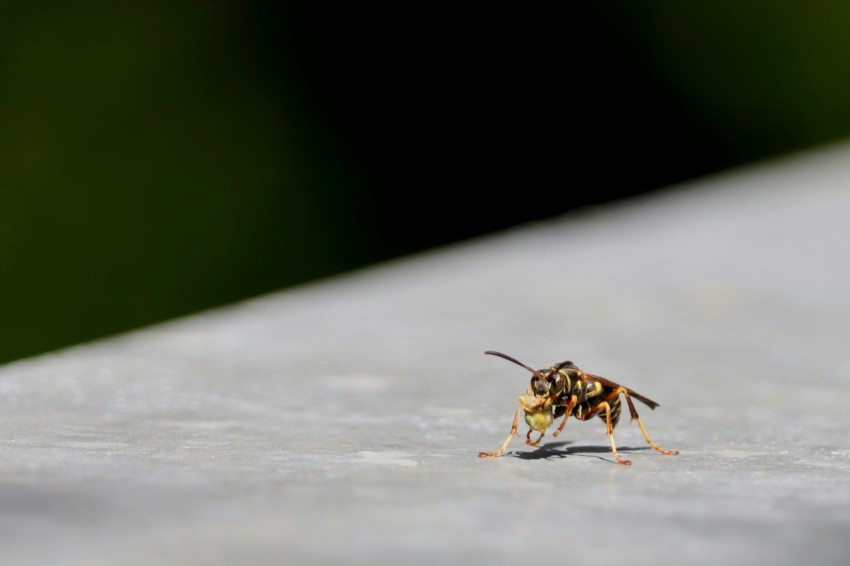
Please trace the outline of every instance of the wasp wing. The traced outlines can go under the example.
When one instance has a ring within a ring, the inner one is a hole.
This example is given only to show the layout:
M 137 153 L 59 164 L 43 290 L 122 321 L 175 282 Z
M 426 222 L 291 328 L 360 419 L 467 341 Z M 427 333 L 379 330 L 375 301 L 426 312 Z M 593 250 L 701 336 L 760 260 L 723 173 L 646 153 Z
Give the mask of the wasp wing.
M 629 388 L 623 386 L 617 383 L 600 376 L 592 374 L 589 374 L 585 372 L 584 375 L 587 379 L 598 382 L 607 387 L 614 389 L 622 387 L 628 391 L 629 395 L 639 400 L 653 410 L 660 404 L 644 396 Z

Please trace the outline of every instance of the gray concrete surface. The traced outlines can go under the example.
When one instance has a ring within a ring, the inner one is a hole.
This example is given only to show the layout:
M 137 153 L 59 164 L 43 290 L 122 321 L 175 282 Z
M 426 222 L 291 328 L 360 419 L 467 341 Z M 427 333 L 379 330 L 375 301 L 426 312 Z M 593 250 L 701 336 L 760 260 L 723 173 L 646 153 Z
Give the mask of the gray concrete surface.
M 720 175 L 637 200 L 580 212 L 130 333 L 0 367 L 0 558 L 7 564 L 502 564 L 845 564 L 850 553 L 850 483 L 848 321 L 850 317 L 850 146 L 837 147 Z M 639 404 L 648 431 L 659 444 L 682 453 L 665 457 L 646 447 L 638 427 L 624 418 L 616 430 L 618 445 L 633 466 L 614 464 L 602 423 L 570 421 L 557 441 L 549 434 L 536 452 L 516 438 L 502 458 L 485 460 L 477 452 L 496 449 L 508 433 L 517 397 L 528 385 L 528 372 L 482 352 L 498 349 L 539 368 L 566 359 L 641 392 L 662 404 L 655 412 Z

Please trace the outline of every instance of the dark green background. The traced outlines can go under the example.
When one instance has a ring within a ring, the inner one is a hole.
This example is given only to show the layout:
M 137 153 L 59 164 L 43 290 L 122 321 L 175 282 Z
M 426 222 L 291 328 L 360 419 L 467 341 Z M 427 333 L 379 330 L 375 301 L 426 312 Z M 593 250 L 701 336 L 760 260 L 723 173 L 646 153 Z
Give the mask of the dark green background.
M 732 166 L 844 138 L 850 131 L 850 5 L 844 2 L 762 2 L 656 1 L 535 5 L 381 4 L 329 7 L 300 3 L 172 0 L 137 2 L 83 1 L 70 8 L 43 1 L 0 7 L 0 254 L 2 264 L 0 363 L 156 322 L 587 205 L 617 199 Z

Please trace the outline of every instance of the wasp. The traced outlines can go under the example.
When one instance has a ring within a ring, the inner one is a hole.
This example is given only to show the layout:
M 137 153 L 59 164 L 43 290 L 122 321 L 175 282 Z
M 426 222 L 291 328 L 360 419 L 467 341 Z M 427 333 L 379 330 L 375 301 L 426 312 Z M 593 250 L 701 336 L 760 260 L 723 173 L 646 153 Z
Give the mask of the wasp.
M 480 452 L 479 457 L 490 458 L 499 456 L 505 451 L 512 437 L 516 435 L 520 414 L 524 413 L 529 429 L 526 438 L 526 444 L 536 447 L 555 420 L 563 416 L 563 420 L 553 434 L 556 438 L 565 427 L 568 418 L 572 416 L 581 421 L 585 421 L 593 417 L 598 417 L 605 422 L 613 456 L 620 465 L 630 465 L 631 461 L 623 458 L 618 454 L 613 434 L 621 413 L 621 395 L 625 398 L 633 421 L 637 421 L 647 443 L 663 455 L 677 455 L 679 450 L 665 450 L 651 440 L 635 408 L 632 398 L 636 398 L 652 409 L 658 407 L 658 403 L 628 388 L 602 377 L 584 372 L 569 360 L 554 365 L 547 370 L 535 370 L 512 357 L 496 351 L 485 351 L 487 355 L 498 356 L 524 368 L 532 373 L 531 382 L 525 394 L 518 398 L 519 402 L 510 433 L 500 448 L 494 452 Z M 540 433 L 536 440 L 531 441 L 531 435 L 535 431 Z

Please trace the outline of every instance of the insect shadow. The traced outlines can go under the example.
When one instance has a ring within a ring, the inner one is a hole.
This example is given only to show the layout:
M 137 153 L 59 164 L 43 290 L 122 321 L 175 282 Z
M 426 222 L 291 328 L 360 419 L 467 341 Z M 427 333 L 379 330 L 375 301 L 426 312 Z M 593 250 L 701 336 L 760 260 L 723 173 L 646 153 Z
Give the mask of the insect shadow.
M 525 460 L 535 460 L 551 458 L 564 458 L 572 455 L 579 456 L 592 456 L 602 460 L 617 463 L 607 458 L 595 454 L 610 454 L 610 447 L 605 446 L 589 445 L 567 446 L 574 443 L 571 441 L 556 441 L 554 442 L 549 442 L 531 451 L 512 451 L 507 454 Z M 648 450 L 650 447 L 639 446 L 641 447 L 623 447 L 617 449 L 625 452 L 632 452 Z

